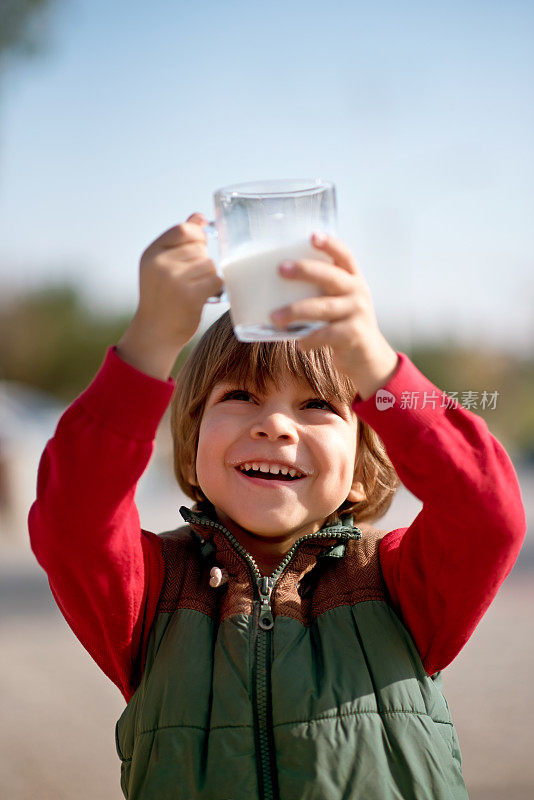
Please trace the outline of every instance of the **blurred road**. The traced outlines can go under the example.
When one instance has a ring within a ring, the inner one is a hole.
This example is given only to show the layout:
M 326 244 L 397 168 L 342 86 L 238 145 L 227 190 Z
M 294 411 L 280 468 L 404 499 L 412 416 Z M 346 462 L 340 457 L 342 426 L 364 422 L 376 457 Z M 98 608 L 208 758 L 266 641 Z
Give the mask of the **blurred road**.
M 0 727 L 0 797 L 13 800 L 121 800 L 119 762 L 115 752 L 114 725 L 124 707 L 122 698 L 77 641 L 52 601 L 46 577 L 34 560 L 27 546 L 0 546 L 0 688 L 4 724 Z M 534 592 L 534 552 L 531 535 L 517 564 L 471 640 L 444 675 L 445 692 L 460 738 L 465 776 L 472 800 L 531 800 L 534 795 L 534 737 L 531 721 L 534 697 L 534 645 L 533 626 Z M 156 529 L 167 529 L 170 513 L 176 519 L 176 508 L 181 501 L 174 492 L 167 508 L 150 492 L 152 508 L 141 491 L 141 518 L 161 515 Z M 393 527 L 414 517 L 419 503 L 403 493 L 381 527 Z

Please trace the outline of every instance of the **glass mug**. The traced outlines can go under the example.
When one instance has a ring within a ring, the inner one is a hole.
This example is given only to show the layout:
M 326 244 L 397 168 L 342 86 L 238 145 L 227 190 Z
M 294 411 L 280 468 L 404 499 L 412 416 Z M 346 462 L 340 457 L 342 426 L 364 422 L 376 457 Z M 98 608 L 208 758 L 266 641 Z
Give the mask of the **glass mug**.
M 223 187 L 214 193 L 215 221 L 207 224 L 204 232 L 218 240 L 219 258 L 218 270 L 224 282 L 224 294 L 220 297 L 209 298 L 208 302 L 216 302 L 222 299 L 228 300 L 235 334 L 240 341 L 271 341 L 301 338 L 323 326 L 324 322 L 302 320 L 292 323 L 285 329 L 274 327 L 269 316 L 275 310 L 292 302 L 320 295 L 320 288 L 309 282 L 284 278 L 278 274 L 278 265 L 284 260 L 314 259 L 333 263 L 330 257 L 313 247 L 310 235 L 316 231 L 336 236 L 336 197 L 334 184 L 320 179 L 282 179 L 245 183 Z

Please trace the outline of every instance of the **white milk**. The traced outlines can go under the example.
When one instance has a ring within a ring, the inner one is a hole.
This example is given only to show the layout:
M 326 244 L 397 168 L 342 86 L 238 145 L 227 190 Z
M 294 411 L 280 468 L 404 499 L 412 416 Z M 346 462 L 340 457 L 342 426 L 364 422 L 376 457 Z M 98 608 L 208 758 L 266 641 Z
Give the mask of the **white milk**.
M 295 301 L 321 295 L 321 291 L 314 284 L 301 280 L 285 279 L 278 274 L 278 265 L 285 260 L 309 259 L 326 261 L 332 263 L 332 259 L 313 247 L 307 238 L 301 238 L 285 244 L 270 242 L 250 242 L 235 250 L 231 256 L 220 262 L 226 289 L 230 302 L 232 320 L 237 337 L 243 340 L 270 339 L 288 339 L 288 333 L 273 328 L 270 316 L 272 311 Z M 322 323 L 304 322 L 294 326 L 290 336 L 304 336 L 312 330 L 322 327 Z

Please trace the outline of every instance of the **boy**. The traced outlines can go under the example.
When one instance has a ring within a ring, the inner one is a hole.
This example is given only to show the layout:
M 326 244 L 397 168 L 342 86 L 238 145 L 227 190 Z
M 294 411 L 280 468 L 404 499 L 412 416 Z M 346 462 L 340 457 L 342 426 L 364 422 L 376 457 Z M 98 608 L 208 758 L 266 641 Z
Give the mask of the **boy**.
M 321 799 L 408 800 L 466 798 L 457 739 L 437 675 L 463 647 L 515 561 L 526 527 L 516 476 L 507 456 L 480 418 L 436 400 L 437 390 L 402 354 L 396 354 L 379 330 L 368 289 L 348 249 L 335 239 L 315 236 L 312 243 L 335 262 L 305 261 L 280 266 L 281 275 L 316 282 L 323 294 L 275 313 L 272 319 L 281 326 L 300 318 L 324 320 L 328 325 L 300 342 L 243 344 L 234 339 L 227 314 L 206 333 L 182 369 L 172 409 L 176 478 L 197 505 L 181 512 L 188 525 L 160 536 L 141 531 L 133 497 L 150 455 L 155 431 L 174 387 L 168 376 L 178 353 L 196 332 L 205 300 L 222 288 L 213 264 L 207 257 L 200 214 L 157 239 L 141 257 L 140 304 L 132 323 L 90 387 L 67 411 L 41 460 L 37 500 L 30 513 L 31 547 L 48 574 L 54 596 L 73 630 L 129 702 L 116 727 L 124 795 L 130 799 L 275 800 Z M 397 484 L 394 467 L 405 485 L 423 501 L 423 509 L 411 526 L 384 534 L 365 523 L 386 510 Z M 422 409 L 405 408 L 399 399 L 406 390 L 433 399 Z M 382 388 L 395 400 L 386 411 L 377 409 L 376 392 Z

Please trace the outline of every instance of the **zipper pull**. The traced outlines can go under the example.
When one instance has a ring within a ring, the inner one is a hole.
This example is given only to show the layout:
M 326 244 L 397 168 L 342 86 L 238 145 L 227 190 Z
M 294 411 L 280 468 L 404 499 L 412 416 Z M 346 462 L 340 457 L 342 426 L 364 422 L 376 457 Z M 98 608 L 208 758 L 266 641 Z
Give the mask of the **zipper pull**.
M 270 599 L 272 588 L 268 577 L 261 577 L 258 581 L 258 587 L 260 599 L 260 613 L 258 625 L 265 630 L 269 630 L 273 628 L 274 624 L 274 620 L 270 604 Z

